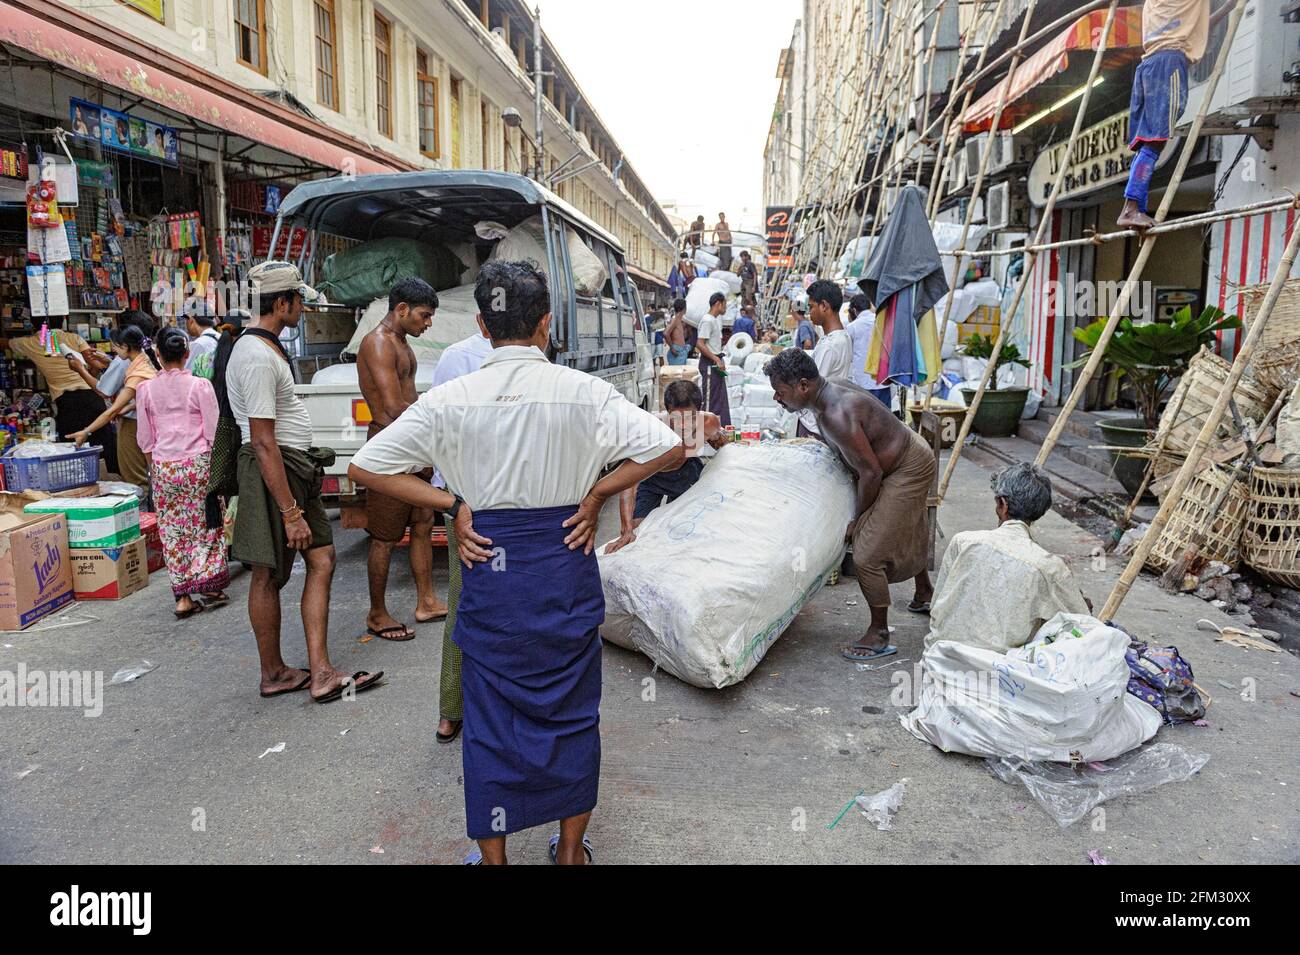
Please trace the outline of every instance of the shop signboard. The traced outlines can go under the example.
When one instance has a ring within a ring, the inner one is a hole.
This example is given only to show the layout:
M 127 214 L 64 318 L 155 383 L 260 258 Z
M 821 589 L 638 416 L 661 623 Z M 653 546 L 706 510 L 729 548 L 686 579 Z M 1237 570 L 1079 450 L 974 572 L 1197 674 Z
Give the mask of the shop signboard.
M 164 22 L 163 0 L 121 0 L 126 4 L 144 13 L 159 22 Z
M 1045 205 L 1060 167 L 1063 163 L 1067 166 L 1058 201 L 1068 201 L 1126 181 L 1134 154 L 1129 148 L 1128 126 L 1129 112 L 1125 109 L 1083 130 L 1067 155 L 1067 142 L 1062 142 L 1041 152 L 1030 168 L 1028 176 L 1028 191 L 1031 202 L 1039 208 Z M 1175 140 L 1166 143 L 1157 160 L 1156 169 L 1163 167 L 1175 152 Z
M 793 206 L 773 206 L 766 208 L 765 221 L 766 245 L 766 267 L 770 269 L 791 267 L 793 262 L 789 247 L 790 243 L 790 230 Z
M 171 127 L 154 123 L 133 115 L 74 98 L 70 100 L 70 113 L 73 135 L 79 139 L 98 142 L 107 149 L 173 166 L 179 165 L 179 148 L 176 130 Z

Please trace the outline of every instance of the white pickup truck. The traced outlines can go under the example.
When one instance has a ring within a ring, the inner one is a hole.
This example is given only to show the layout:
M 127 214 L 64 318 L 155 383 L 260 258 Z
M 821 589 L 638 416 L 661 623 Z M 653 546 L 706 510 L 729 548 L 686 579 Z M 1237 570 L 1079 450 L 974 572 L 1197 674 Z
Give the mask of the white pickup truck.
M 497 240 L 481 238 L 485 224 L 509 229 L 539 217 L 545 240 L 543 268 L 549 279 L 553 313 L 551 359 L 607 380 L 634 404 L 650 410 L 654 388 L 653 348 L 637 291 L 626 272 L 624 251 L 617 239 L 538 183 L 523 176 L 499 172 L 456 170 L 412 172 L 316 180 L 297 186 L 281 201 L 272 248 L 289 229 L 307 230 L 298 264 L 310 283 L 320 279 L 314 254 L 318 235 L 335 235 L 358 242 L 394 236 L 472 249 L 476 258 L 458 286 L 439 294 L 442 302 L 430 330 L 412 342 L 418 358 L 417 390 L 427 390 L 443 347 L 475 331 L 471 284 L 479 263 L 490 256 Z M 349 461 L 364 442 L 371 413 L 361 395 L 352 358 L 362 333 L 377 320 L 372 307 L 343 351 L 345 363 L 324 368 L 297 389 L 312 416 L 314 445 L 335 449 L 338 458 L 326 476 L 323 494 L 343 507 L 345 526 L 361 526 L 363 493 L 345 477 Z M 607 278 L 599 294 L 585 294 L 574 277 L 573 242 L 579 242 L 598 258 Z

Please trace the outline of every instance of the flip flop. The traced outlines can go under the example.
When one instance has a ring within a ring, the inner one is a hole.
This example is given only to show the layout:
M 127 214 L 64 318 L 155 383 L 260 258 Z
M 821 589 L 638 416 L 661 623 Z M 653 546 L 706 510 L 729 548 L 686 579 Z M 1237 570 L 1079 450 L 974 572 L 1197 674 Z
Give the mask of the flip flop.
M 897 647 L 893 645 L 888 645 L 882 648 L 860 648 L 852 646 L 841 647 L 840 654 L 845 658 L 857 662 L 863 662 L 897 653 Z
M 180 620 L 188 619 L 194 615 L 200 613 L 204 610 L 205 606 L 201 601 L 191 598 L 192 602 L 191 609 L 184 611 L 174 611 L 175 617 Z
M 268 698 L 289 693 L 301 691 L 309 686 L 311 678 L 310 671 L 305 678 L 297 685 L 291 688 L 278 690 L 268 693 L 264 691 L 259 694 L 264 698 Z
M 456 721 L 450 721 L 455 724 L 455 728 L 451 734 L 445 736 L 441 731 L 436 731 L 435 736 L 436 742 L 440 744 L 449 744 L 455 740 L 460 734 L 463 728 L 463 719 Z
M 552 864 L 558 864 L 557 859 L 558 845 L 560 838 L 560 833 L 556 832 L 550 838 L 548 846 L 549 857 Z M 592 844 L 588 837 L 584 834 L 582 841 L 582 845 L 587 858 L 588 864 L 594 864 L 594 849 Z
M 368 626 L 365 634 L 373 637 L 396 642 L 408 641 L 414 639 L 416 635 L 414 631 L 404 625 L 399 625 L 392 627 L 377 629 Z M 392 634 L 406 634 L 395 636 Z
M 372 676 L 369 672 L 364 670 L 355 672 L 352 677 L 345 679 L 339 686 L 319 697 L 311 696 L 312 700 L 317 703 L 327 703 L 341 698 L 350 686 L 355 686 L 355 692 L 360 693 L 373 688 L 379 684 L 383 676 L 383 670 Z M 371 678 L 363 682 L 359 682 L 361 678 L 367 676 Z
M 929 615 L 931 608 L 931 601 L 926 601 L 919 603 L 913 601 L 908 604 L 907 609 L 911 612 L 924 615 Z
M 231 598 L 223 592 L 209 598 L 208 595 L 199 595 L 198 600 L 203 605 L 205 609 L 215 609 L 226 605 L 231 602 Z
M 449 611 L 443 611 L 430 616 L 431 617 L 422 618 L 417 615 L 416 614 L 415 619 L 418 624 L 422 624 L 446 619 L 448 615 Z
M 483 860 L 481 850 L 476 847 L 468 852 L 464 858 L 462 864 L 467 865 L 483 865 Z

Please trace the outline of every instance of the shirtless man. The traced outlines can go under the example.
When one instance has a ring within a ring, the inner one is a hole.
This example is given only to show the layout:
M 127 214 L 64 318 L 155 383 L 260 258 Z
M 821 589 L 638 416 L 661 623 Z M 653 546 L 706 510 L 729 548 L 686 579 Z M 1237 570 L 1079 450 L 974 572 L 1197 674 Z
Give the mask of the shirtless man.
M 933 451 L 870 393 L 846 381 L 830 381 L 821 377 L 810 354 L 792 347 L 784 350 L 765 366 L 779 404 L 791 411 L 812 410 L 822 438 L 856 476 L 856 513 L 845 532 L 845 539 L 852 541 L 854 562 L 860 586 L 870 608 L 871 624 L 862 639 L 840 651 L 849 660 L 862 661 L 893 654 L 898 650 L 889 644 L 888 611 L 890 604 L 889 584 L 915 579 L 915 596 L 908 609 L 918 613 L 928 613 L 933 590 L 927 571 L 927 501 L 936 467 Z
M 690 349 L 687 341 L 687 335 L 685 318 L 686 302 L 684 298 L 676 298 L 673 304 L 674 314 L 667 324 L 664 334 L 667 349 L 666 364 L 671 365 L 686 365 Z
M 718 221 L 713 228 L 713 235 L 715 243 L 718 247 L 718 255 L 720 268 L 729 271 L 731 267 L 732 255 L 731 247 L 732 237 L 729 226 L 725 219 L 725 214 L 720 212 Z
M 683 441 L 686 457 L 681 467 L 662 471 L 624 490 L 619 499 L 620 523 L 620 537 L 606 546 L 604 553 L 612 553 L 636 540 L 635 530 L 649 513 L 666 501 L 670 503 L 688 490 L 697 482 L 704 467 L 700 452 L 706 444 L 717 450 L 728 441 L 717 415 L 703 411 L 703 395 L 698 385 L 688 380 L 673 381 L 665 390 L 664 399 L 665 410 L 658 415 Z
M 412 277 L 398 281 L 389 293 L 389 311 L 377 327 L 364 337 L 357 356 L 359 385 L 373 417 L 366 437 L 370 439 L 395 420 L 418 398 L 415 382 L 416 358 L 406 336 L 417 336 L 430 327 L 439 300 L 434 289 L 424 280 Z M 430 537 L 434 514 L 371 490 L 367 491 L 367 518 L 370 541 L 368 564 L 370 607 L 366 620 L 366 634 L 383 639 L 401 641 L 413 639 L 416 631 L 395 619 L 387 610 L 385 596 L 392 551 L 410 525 L 410 564 L 418 595 L 415 621 L 420 624 L 445 617 L 448 607 L 437 598 L 432 579 L 432 547 Z

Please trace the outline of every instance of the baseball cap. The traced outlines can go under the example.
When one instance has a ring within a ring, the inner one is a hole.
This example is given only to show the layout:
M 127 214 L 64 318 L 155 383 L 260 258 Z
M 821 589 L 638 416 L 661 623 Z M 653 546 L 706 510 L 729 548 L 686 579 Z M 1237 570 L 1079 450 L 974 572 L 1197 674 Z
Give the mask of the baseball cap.
M 269 260 L 252 267 L 246 276 L 256 294 L 272 294 L 285 291 L 298 291 L 306 301 L 315 302 L 320 298 L 319 293 L 313 288 L 305 283 L 297 267 L 291 263 L 284 261 Z

